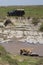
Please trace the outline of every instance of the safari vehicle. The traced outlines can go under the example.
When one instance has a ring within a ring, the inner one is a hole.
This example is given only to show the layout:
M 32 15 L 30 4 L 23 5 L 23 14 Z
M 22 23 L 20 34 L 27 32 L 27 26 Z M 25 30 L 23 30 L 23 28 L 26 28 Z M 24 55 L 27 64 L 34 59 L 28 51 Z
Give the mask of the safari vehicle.
M 9 16 L 23 16 L 25 14 L 24 9 L 16 9 L 18 10 L 14 10 L 7 12 L 8 17 Z

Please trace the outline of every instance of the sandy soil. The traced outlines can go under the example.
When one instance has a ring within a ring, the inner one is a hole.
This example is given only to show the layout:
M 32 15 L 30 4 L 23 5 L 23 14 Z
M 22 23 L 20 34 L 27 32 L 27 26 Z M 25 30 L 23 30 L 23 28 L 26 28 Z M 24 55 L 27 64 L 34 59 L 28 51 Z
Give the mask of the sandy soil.
M 12 39 L 10 42 L 2 43 L 1 45 L 5 47 L 6 50 L 12 54 L 15 54 L 13 55 L 21 53 L 20 52 L 21 47 L 22 48 L 26 48 L 26 49 L 30 48 L 34 48 L 32 50 L 32 52 L 34 52 L 40 55 L 41 56 L 43 56 L 43 44 L 30 44 L 26 42 L 19 42 L 15 39 L 16 40 Z

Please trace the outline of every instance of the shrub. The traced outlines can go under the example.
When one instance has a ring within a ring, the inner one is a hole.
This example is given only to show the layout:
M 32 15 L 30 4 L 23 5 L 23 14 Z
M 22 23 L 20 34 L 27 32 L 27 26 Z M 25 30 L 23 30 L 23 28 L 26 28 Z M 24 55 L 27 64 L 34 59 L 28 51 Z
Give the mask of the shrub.
M 43 31 L 43 22 L 40 26 L 40 29 L 39 29 L 42 33 Z
M 7 54 L 5 53 L 7 53 L 5 49 L 0 45 L 0 56 L 3 56 Z
M 32 23 L 32 24 L 37 25 L 38 24 L 40 20 L 37 18 L 33 18 Z

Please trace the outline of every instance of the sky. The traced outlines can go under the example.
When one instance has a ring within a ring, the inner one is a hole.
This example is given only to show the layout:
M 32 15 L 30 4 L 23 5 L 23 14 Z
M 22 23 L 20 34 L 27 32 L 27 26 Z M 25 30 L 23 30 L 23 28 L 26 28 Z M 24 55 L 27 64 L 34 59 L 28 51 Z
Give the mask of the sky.
M 43 5 L 43 0 L 0 0 L 0 6 L 4 6 L 13 5 Z

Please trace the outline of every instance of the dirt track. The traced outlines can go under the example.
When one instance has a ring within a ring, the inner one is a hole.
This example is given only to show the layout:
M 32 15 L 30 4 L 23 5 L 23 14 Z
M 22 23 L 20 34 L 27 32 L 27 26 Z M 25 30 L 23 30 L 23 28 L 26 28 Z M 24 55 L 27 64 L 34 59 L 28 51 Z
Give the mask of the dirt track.
M 30 48 L 33 48 L 32 51 L 37 53 L 41 56 L 43 56 L 43 44 L 30 44 L 26 42 L 25 43 L 19 42 L 15 40 L 11 41 L 9 41 L 11 42 L 0 44 L 4 46 L 7 51 L 13 54 L 19 54 L 20 49 L 23 48 L 28 48 L 26 49 Z

